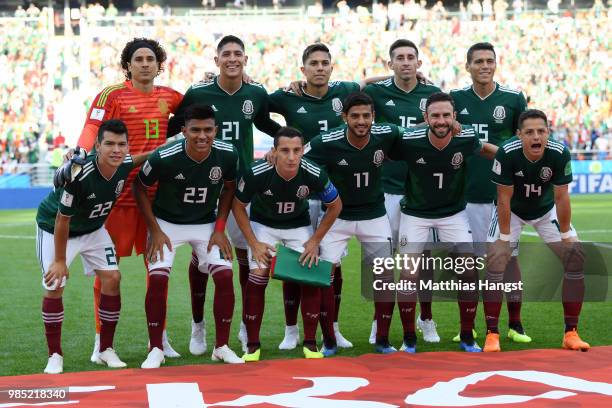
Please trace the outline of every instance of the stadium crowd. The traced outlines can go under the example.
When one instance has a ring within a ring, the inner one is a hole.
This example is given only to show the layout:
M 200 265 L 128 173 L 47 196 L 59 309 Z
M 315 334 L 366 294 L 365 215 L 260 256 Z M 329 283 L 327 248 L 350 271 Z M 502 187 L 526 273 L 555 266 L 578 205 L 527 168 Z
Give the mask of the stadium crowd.
M 598 150 L 597 158 L 610 158 L 611 120 L 610 38 L 606 35 L 610 19 L 603 4 L 598 0 L 590 11 L 571 16 L 558 16 L 552 11 L 546 16 L 525 14 L 521 0 L 509 4 L 503 0 L 474 2 L 462 7 L 459 13 L 449 15 L 440 1 L 429 10 L 414 0 L 403 3 L 395 2 L 386 7 L 378 3 L 371 12 L 362 7 L 352 10 L 340 1 L 337 13 L 307 18 L 299 23 L 288 19 L 262 24 L 261 19 L 241 21 L 206 17 L 191 18 L 175 17 L 154 20 L 154 24 L 96 22 L 104 12 L 94 5 L 84 16 L 92 16 L 87 33 L 66 42 L 52 77 L 53 90 L 45 89 L 48 74 L 44 59 L 49 40 L 48 33 L 32 25 L 16 31 L 13 22 L 0 22 L 0 31 L 6 40 L 0 46 L 0 70 L 4 71 L 0 78 L 0 151 L 4 171 L 10 162 L 44 160 L 48 146 L 57 135 L 61 119 L 72 108 L 61 102 L 67 95 L 83 109 L 90 104 L 92 95 L 106 84 L 120 82 L 124 79 L 119 63 L 120 46 L 132 37 L 147 36 L 157 38 L 168 50 L 168 61 L 159 81 L 182 92 L 209 72 L 216 72 L 213 59 L 215 44 L 222 35 L 233 33 L 244 39 L 249 57 L 247 73 L 271 92 L 299 78 L 300 54 L 304 44 L 320 41 L 329 45 L 334 59 L 333 79 L 354 80 L 389 74 L 386 64 L 388 44 L 401 37 L 415 40 L 422 52 L 422 73 L 445 90 L 469 85 L 469 76 L 464 69 L 465 51 L 473 42 L 488 41 L 496 45 L 499 55 L 496 77 L 501 84 L 524 91 L 530 106 L 544 109 L 552 120 L 554 138 L 576 151 Z M 78 68 L 89 64 L 90 72 L 84 73 Z M 592 158 L 591 154 L 578 153 L 577 158 Z M 506 9 L 514 12 L 511 18 L 506 19 Z M 479 20 L 490 20 L 486 25 Z

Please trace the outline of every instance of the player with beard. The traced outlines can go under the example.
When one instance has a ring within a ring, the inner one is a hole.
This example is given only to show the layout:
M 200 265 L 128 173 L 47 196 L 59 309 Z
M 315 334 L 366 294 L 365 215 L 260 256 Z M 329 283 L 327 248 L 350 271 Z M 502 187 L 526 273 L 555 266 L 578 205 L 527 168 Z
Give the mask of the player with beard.
M 395 124 L 372 124 L 375 115 L 372 98 L 363 93 L 350 94 L 343 104 L 343 118 L 346 124 L 315 137 L 307 146 L 305 157 L 314 161 L 326 169 L 332 181 L 338 190 L 343 203 L 343 208 L 337 220 L 321 242 L 321 258 L 335 264 L 339 263 L 350 239 L 354 236 L 362 243 L 364 252 L 374 257 L 386 257 L 392 254 L 391 230 L 384 206 L 384 195 L 382 185 L 382 163 L 401 138 L 401 130 Z M 333 291 L 326 289 L 323 292 L 323 325 L 324 345 L 322 352 L 326 355 L 333 355 L 337 351 L 333 334 Z M 385 334 L 378 338 L 376 346 L 377 352 L 386 353 L 396 351 L 388 342 Z M 375 310 L 379 308 L 382 303 L 375 298 Z
M 390 158 L 403 161 L 409 166 L 405 183 L 405 196 L 401 202 L 401 216 L 399 234 L 399 253 L 414 257 L 420 257 L 426 244 L 430 239 L 430 228 L 436 228 L 440 242 L 454 243 L 453 252 L 462 258 L 473 257 L 473 242 L 465 209 L 466 159 L 475 155 L 492 158 L 497 150 L 497 146 L 479 141 L 472 126 L 465 126 L 459 135 L 454 136 L 452 131 L 456 116 L 453 100 L 448 94 L 440 92 L 427 97 L 424 116 L 427 126 L 410 129 L 405 132 L 399 146 L 391 152 Z M 462 290 L 458 292 L 461 327 L 461 349 L 470 352 L 481 351 L 473 336 L 474 319 L 478 302 L 477 271 L 472 268 L 458 275 L 460 283 L 475 285 L 474 290 Z M 404 334 L 402 349 L 408 352 L 416 352 L 415 311 L 419 273 L 418 269 L 401 271 L 401 279 L 413 282 L 413 289 L 398 290 L 397 299 L 399 307 L 411 312 L 407 319 L 408 327 Z

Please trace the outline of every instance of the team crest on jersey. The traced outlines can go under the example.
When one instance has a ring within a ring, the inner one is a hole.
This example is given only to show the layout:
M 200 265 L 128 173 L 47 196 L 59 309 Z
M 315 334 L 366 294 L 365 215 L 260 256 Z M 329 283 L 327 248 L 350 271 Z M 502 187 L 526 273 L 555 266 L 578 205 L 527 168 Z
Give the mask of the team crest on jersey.
M 211 168 L 209 175 L 210 181 L 211 179 L 212 184 L 217 184 L 221 178 L 222 176 L 222 171 L 220 167 L 219 166 L 215 166 Z
M 456 152 L 453 156 L 451 160 L 451 163 L 454 169 L 458 169 L 464 161 L 463 156 L 461 152 Z
M 401 247 L 403 247 L 407 246 L 408 240 L 407 242 L 407 237 L 406 235 L 402 235 L 399 243 Z
M 303 199 L 307 197 L 309 195 L 310 191 L 308 186 L 304 185 L 300 185 L 297 191 L 296 195 L 299 199 Z
M 504 106 L 496 106 L 493 112 L 493 117 L 496 121 L 496 123 L 502 123 L 505 118 L 506 118 L 506 114 Z
M 332 103 L 332 108 L 334 112 L 335 112 L 337 116 L 341 114 L 343 109 L 343 106 L 341 100 L 338 98 L 333 98 Z
M 250 119 L 252 114 L 254 113 L 254 107 L 252 101 L 247 99 L 243 102 L 242 111 L 245 115 L 246 120 L 247 119 Z
M 169 108 L 168 104 L 166 100 L 162 98 L 161 97 L 158 101 L 158 108 L 161 114 L 165 116 L 169 113 Z
M 118 197 L 121 193 L 123 189 L 124 185 L 124 180 L 120 180 L 117 185 L 115 191 L 116 196 Z
M 542 169 L 540 171 L 540 177 L 542 180 L 542 181 L 546 182 L 550 180 L 553 174 L 552 169 L 548 167 L 542 167 Z
M 381 149 L 374 151 L 373 162 L 377 167 L 381 165 L 383 163 L 384 159 L 384 153 Z
M 424 112 L 426 108 L 426 104 L 427 100 L 426 98 L 422 98 L 420 101 L 419 105 L 419 109 L 423 112 Z

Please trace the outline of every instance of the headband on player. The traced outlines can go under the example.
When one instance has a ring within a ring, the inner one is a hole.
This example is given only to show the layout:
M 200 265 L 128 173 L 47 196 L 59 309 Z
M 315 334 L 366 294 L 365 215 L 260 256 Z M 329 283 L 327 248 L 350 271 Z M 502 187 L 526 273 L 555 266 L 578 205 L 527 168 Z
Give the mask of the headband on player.
M 138 41 L 134 43 L 133 43 L 130 48 L 128 53 L 129 57 L 128 59 L 130 62 L 133 55 L 136 51 L 137 50 L 141 48 L 147 48 L 149 49 L 157 56 L 155 49 L 152 45 L 145 41 Z

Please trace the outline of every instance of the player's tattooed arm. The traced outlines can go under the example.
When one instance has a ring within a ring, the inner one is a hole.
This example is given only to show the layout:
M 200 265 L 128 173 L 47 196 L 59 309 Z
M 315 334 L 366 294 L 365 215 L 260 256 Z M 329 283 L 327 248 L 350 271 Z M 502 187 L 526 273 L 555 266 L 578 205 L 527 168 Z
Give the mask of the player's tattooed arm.
M 494 159 L 498 149 L 498 146 L 495 145 L 487 142 L 483 142 L 485 143 L 482 143 L 482 148 L 480 151 L 480 156 L 484 157 L 491 160 Z
M 133 184 L 133 192 L 135 199 L 148 228 L 150 235 L 147 244 L 145 255 L 148 262 L 156 262 L 158 259 L 163 261 L 163 247 L 165 246 L 172 252 L 172 245 L 168 236 L 163 232 L 156 219 L 153 213 L 151 203 L 148 198 L 146 191 L 147 188 L 137 176 Z
M 218 202 L 218 208 L 215 228 L 209 240 L 208 251 L 210 251 L 214 245 L 218 246 L 225 259 L 229 260 L 233 260 L 231 245 L 225 233 L 225 224 L 230 212 L 236 189 L 236 184 L 235 180 L 228 181 L 224 179 L 224 184 Z
M 45 284 L 50 287 L 58 290 L 64 277 L 68 280 L 69 272 L 66 262 L 66 250 L 69 237 L 69 229 L 70 217 L 62 214 L 58 211 L 55 222 L 54 231 L 54 247 L 55 251 L 54 260 L 45 275 Z

